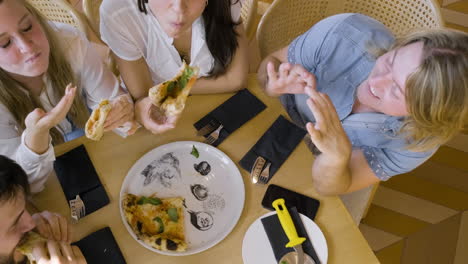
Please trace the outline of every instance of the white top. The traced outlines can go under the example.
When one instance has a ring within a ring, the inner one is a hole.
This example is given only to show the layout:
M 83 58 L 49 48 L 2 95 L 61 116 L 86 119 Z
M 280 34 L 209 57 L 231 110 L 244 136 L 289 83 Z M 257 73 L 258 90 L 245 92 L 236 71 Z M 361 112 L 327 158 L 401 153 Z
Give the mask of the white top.
M 173 44 L 173 39 L 167 35 L 148 6 L 146 15 L 138 10 L 137 0 L 104 0 L 100 7 L 100 26 L 101 38 L 111 49 L 116 55 L 125 60 L 130 61 L 134 61 L 143 57 L 148 65 L 154 84 L 158 84 L 173 77 L 178 71 L 182 64 L 180 56 Z M 206 43 L 205 31 L 202 17 L 198 17 L 192 25 L 192 41 L 190 57 L 191 61 L 190 65 L 199 67 L 199 76 L 207 76 L 214 64 L 214 59 L 211 54 Z M 240 17 L 241 0 L 237 3 L 231 6 L 231 13 L 234 21 L 238 21 Z
M 59 40 L 75 74 L 76 79 L 80 81 L 81 87 L 81 96 L 85 97 L 87 106 L 92 109 L 96 108 L 101 99 L 111 99 L 119 95 L 124 93 L 115 77 L 105 66 L 97 53 L 92 49 L 90 49 L 90 44 L 84 35 L 71 26 L 57 23 L 49 23 L 58 30 Z M 38 192 L 42 190 L 47 179 L 53 168 L 53 162 L 55 159 L 54 149 L 50 143 L 47 151 L 43 154 L 39 155 L 31 151 L 24 143 L 24 135 L 14 118 L 4 105 L 0 104 L 0 154 L 4 155 L 16 161 L 24 169 L 28 176 L 32 192 Z M 40 95 L 40 99 L 45 111 L 49 111 L 61 98 L 55 97 L 48 78 L 45 76 L 44 81 L 47 92 L 51 97 L 52 102 L 47 98 L 47 94 L 43 91 Z M 72 131 L 72 125 L 65 118 L 57 127 L 64 135 Z

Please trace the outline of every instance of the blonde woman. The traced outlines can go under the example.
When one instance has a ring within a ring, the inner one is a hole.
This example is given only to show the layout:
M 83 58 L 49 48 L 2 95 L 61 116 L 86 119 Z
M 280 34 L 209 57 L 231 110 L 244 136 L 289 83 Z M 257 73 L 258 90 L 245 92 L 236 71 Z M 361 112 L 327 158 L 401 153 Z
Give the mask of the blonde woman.
M 55 157 L 52 145 L 66 141 L 82 135 L 82 129 L 89 115 L 89 108 L 95 108 L 101 99 L 112 99 L 113 107 L 105 123 L 105 130 L 114 129 L 133 119 L 133 105 L 127 100 L 116 79 L 103 65 L 83 35 L 70 26 L 58 24 L 48 23 L 39 15 L 37 11 L 22 0 L 0 0 L 0 154 L 8 156 L 20 164 L 28 175 L 32 192 L 39 192 L 52 168 Z M 77 87 L 67 86 L 70 82 Z
M 313 145 L 312 149 L 318 150 L 312 169 L 314 187 L 322 194 L 333 195 L 356 191 L 377 182 L 412 170 L 424 162 L 444 143 L 464 128 L 468 119 L 468 34 L 449 30 L 429 30 L 411 34 L 395 41 L 392 35 L 380 22 L 360 14 L 340 14 L 321 21 L 286 47 L 273 53 L 262 62 L 259 72 L 259 79 L 268 94 L 279 97 L 294 122 L 307 128 Z M 376 55 L 377 50 L 388 50 Z

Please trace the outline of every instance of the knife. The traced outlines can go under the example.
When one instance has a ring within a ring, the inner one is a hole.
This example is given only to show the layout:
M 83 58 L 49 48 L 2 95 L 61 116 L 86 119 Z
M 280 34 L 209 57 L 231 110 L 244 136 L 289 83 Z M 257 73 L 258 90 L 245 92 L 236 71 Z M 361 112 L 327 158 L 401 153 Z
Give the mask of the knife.
M 312 258 L 303 252 L 302 244 L 306 239 L 306 238 L 298 236 L 294 223 L 285 204 L 285 200 L 282 198 L 280 198 L 275 200 L 272 204 L 276 211 L 281 225 L 287 236 L 290 241 L 285 246 L 289 248 L 292 247 L 296 252 L 297 256 L 296 260 L 296 264 L 315 263 Z

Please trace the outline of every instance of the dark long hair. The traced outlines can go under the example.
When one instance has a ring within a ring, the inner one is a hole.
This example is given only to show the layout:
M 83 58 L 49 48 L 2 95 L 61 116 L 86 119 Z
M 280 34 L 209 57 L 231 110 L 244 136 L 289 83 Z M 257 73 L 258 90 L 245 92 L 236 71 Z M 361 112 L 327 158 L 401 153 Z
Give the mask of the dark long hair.
M 0 202 L 10 201 L 14 199 L 21 192 L 26 196 L 30 194 L 30 189 L 26 173 L 25 172 L 20 165 L 6 156 L 0 155 Z
M 231 15 L 231 5 L 236 4 L 239 0 L 232 4 L 230 0 L 209 0 L 202 15 L 204 20 L 206 40 L 208 48 L 214 59 L 214 65 L 210 72 L 210 76 L 215 78 L 225 73 L 231 62 L 238 45 L 237 38 L 238 34 L 235 32 L 235 28 L 239 23 L 234 22 Z M 148 0 L 138 0 L 138 7 L 141 12 L 147 14 L 146 4 L 148 3 Z

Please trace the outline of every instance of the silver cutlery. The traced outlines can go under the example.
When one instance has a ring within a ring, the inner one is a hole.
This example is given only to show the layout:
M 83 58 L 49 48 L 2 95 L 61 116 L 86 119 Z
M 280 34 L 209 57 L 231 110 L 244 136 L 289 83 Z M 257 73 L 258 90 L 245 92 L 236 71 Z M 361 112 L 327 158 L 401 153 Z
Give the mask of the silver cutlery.
M 217 121 L 213 120 L 211 120 L 204 126 L 197 131 L 196 135 L 199 136 L 204 136 L 208 134 L 213 132 L 219 125 L 219 123 Z
M 69 201 L 70 205 L 72 222 L 75 223 L 77 223 L 79 219 L 85 216 L 86 212 L 84 203 L 78 194 L 75 198 Z
M 219 127 L 214 131 L 208 135 L 204 142 L 205 143 L 210 145 L 214 143 L 215 141 L 219 139 L 220 132 L 223 128 L 223 125 L 219 125 Z
M 259 156 L 258 156 L 254 163 L 254 164 L 252 167 L 250 175 L 251 175 L 252 179 L 252 183 L 257 184 L 259 181 L 260 174 L 261 174 L 266 161 L 263 157 Z
M 270 168 L 271 162 L 267 162 L 267 163 L 265 167 L 261 172 L 258 178 L 259 178 L 259 183 L 267 184 L 266 183 L 268 182 L 270 175 Z

